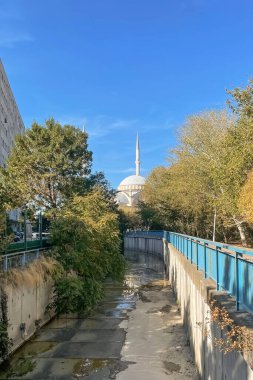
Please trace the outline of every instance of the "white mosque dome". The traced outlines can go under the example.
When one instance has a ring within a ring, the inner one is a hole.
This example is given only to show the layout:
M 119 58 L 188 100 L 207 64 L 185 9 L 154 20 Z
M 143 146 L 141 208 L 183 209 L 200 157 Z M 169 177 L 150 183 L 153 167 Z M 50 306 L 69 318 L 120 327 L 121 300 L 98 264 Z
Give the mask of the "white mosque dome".
M 145 178 L 139 175 L 132 175 L 127 177 L 119 184 L 118 189 L 119 190 L 142 190 L 145 184 Z

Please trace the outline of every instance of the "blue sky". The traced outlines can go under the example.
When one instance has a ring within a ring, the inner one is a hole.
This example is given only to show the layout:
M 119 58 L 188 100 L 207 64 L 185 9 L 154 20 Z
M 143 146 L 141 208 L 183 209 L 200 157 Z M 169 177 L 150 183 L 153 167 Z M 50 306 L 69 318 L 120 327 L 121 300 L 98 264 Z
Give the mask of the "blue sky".
M 176 131 L 188 115 L 205 110 L 224 108 L 227 97 L 225 90 L 238 86 L 245 86 L 253 74 L 253 34 L 252 30 L 253 2 L 241 0 L 87 0 L 0 0 L 0 54 L 25 124 L 27 128 L 35 121 L 42 123 L 49 117 L 53 117 L 59 121 L 73 124 L 81 128 L 84 124 L 89 134 L 89 145 L 94 154 L 94 170 L 103 170 L 114 188 L 127 175 L 132 174 L 134 170 L 135 138 L 138 130 L 140 136 L 142 173 L 146 177 L 153 167 L 166 164 L 167 151 L 176 144 Z

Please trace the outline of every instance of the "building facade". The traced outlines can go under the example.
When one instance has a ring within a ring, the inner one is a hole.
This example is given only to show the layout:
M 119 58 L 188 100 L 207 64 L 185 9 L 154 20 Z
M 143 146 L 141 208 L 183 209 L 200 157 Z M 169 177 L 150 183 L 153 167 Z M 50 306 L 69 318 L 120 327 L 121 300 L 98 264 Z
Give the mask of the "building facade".
M 15 135 L 24 133 L 25 129 L 23 122 L 21 117 L 13 94 L 6 74 L 1 59 L 0 62 L 0 165 L 4 166 L 7 158 L 13 146 Z
M 0 62 L 0 166 L 4 166 L 13 146 L 15 137 L 16 135 L 24 133 L 25 129 L 22 119 L 20 114 L 13 94 L 6 74 L 1 59 Z M 9 212 L 9 217 L 13 231 L 17 231 L 20 227 L 21 209 L 16 209 Z
M 136 158 L 135 163 L 136 167 L 136 171 L 135 175 L 128 176 L 120 183 L 117 189 L 117 193 L 116 198 L 117 203 L 122 206 L 135 207 L 138 203 L 140 196 L 140 194 L 144 187 L 145 183 L 145 178 L 140 175 L 140 154 L 139 139 L 137 134 L 136 147 Z

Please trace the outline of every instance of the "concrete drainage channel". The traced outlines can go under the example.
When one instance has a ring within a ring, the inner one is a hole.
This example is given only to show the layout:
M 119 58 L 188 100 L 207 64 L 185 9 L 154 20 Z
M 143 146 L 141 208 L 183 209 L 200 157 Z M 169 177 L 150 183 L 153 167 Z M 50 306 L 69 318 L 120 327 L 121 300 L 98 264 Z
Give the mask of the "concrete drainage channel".
M 68 379 L 107 380 L 111 379 L 132 380 L 194 379 L 196 375 L 190 352 L 184 332 L 181 319 L 170 287 L 163 277 L 163 264 L 155 262 L 152 269 L 152 260 L 147 263 L 146 259 L 140 263 L 131 264 L 128 272 L 123 283 L 117 284 L 107 281 L 105 285 L 105 298 L 89 318 L 79 318 L 74 315 L 55 319 L 42 329 L 39 335 L 28 342 L 12 356 L 9 362 L 0 368 L 0 379 L 45 379 L 63 380 Z

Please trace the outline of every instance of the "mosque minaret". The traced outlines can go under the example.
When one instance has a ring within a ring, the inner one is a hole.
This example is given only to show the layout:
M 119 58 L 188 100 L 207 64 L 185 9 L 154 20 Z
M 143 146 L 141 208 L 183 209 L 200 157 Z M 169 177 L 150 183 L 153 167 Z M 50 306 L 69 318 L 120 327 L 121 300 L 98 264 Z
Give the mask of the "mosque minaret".
M 136 144 L 136 154 L 135 167 L 136 165 L 135 175 L 127 176 L 119 185 L 117 191 L 116 199 L 118 204 L 124 206 L 132 207 L 136 206 L 140 197 L 140 194 L 144 187 L 145 183 L 145 178 L 140 175 L 140 156 L 139 137 L 137 133 Z
M 137 133 L 136 148 L 136 162 L 135 160 L 136 168 L 136 176 L 140 176 L 140 158 L 139 143 L 139 138 Z

